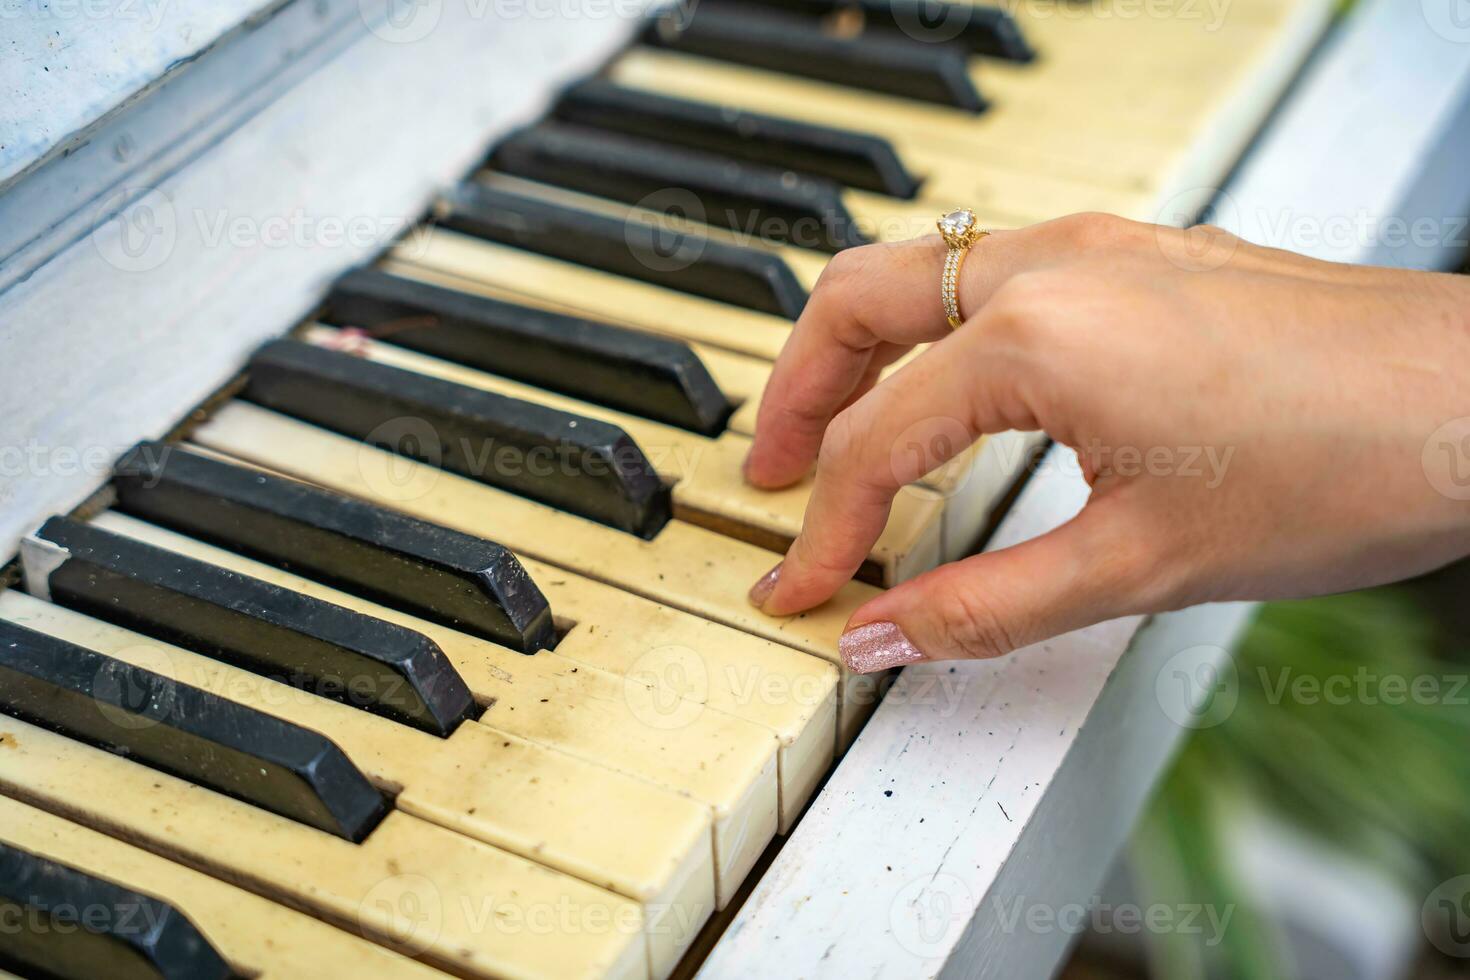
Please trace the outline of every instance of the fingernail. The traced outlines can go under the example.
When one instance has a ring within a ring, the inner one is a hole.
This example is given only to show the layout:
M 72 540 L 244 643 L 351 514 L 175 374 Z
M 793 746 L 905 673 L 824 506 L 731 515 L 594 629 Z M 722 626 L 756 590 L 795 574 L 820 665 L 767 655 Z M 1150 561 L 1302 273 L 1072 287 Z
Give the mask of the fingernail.
M 762 607 L 773 592 L 779 579 L 783 563 L 778 563 L 762 576 L 749 590 L 748 599 L 751 604 L 758 608 Z
M 839 652 L 849 669 L 858 673 L 869 673 L 910 664 L 926 659 L 925 655 L 912 643 L 897 624 L 887 621 L 878 621 L 859 626 L 845 632 L 839 639 Z

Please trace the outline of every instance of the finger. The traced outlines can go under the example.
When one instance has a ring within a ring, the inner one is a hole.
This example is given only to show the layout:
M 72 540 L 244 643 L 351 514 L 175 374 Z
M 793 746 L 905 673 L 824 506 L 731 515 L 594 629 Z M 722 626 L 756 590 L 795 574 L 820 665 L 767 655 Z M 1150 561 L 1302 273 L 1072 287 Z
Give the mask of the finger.
M 1018 414 L 1012 392 L 1019 374 L 1003 357 L 980 354 L 989 344 L 982 324 L 974 330 L 955 332 L 929 348 L 850 407 L 833 422 L 823 445 L 801 532 L 789 550 L 776 580 L 756 588 L 751 599 L 770 615 L 785 615 L 818 605 L 834 593 L 855 574 L 886 525 L 894 496 L 904 487 L 965 450 L 982 433 L 1029 426 Z
M 872 376 L 872 350 L 884 341 L 904 351 L 918 343 L 939 340 L 950 332 L 943 310 L 940 285 L 946 245 L 935 235 L 907 242 L 850 249 L 831 260 L 776 363 L 763 398 L 744 474 L 753 485 L 769 488 L 785 487 L 804 477 L 816 458 L 826 426 L 837 412 L 860 393 L 864 378 Z M 1154 244 L 1153 227 L 1102 215 L 1076 215 L 1015 230 L 997 231 L 974 245 L 962 269 L 958 296 L 961 313 L 972 317 L 1005 281 L 1021 271 L 1068 261 L 1093 248 Z
M 917 344 L 939 338 L 947 329 L 938 292 L 938 271 L 942 266 L 945 245 L 937 235 L 909 242 L 869 246 L 842 252 L 829 263 L 775 364 L 763 396 L 752 447 L 745 465 L 746 478 L 756 486 L 774 488 L 788 485 L 806 476 L 828 423 L 841 408 L 874 382 L 880 370 Z
M 1129 613 L 1149 611 L 1156 601 L 1138 586 L 1137 570 L 1146 564 L 1128 556 L 1138 554 L 1138 536 L 1124 506 L 1113 506 L 1113 501 L 1094 501 L 1070 522 L 1050 533 L 1015 546 L 946 565 L 898 586 L 858 608 L 838 644 L 845 662 L 855 672 L 869 672 L 921 661 L 995 657 L 1066 632 Z

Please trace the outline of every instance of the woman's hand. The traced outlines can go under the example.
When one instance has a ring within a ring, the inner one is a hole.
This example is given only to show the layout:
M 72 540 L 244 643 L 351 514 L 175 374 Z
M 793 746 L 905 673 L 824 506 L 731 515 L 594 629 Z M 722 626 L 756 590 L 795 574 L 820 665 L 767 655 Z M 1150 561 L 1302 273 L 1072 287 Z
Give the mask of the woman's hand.
M 939 279 L 945 248 L 939 237 L 848 250 L 830 262 L 772 373 L 745 473 L 755 486 L 777 489 L 817 470 L 803 529 L 781 565 L 752 589 L 752 601 L 773 616 L 795 613 L 826 601 L 856 571 L 884 526 L 894 494 L 966 446 L 937 438 L 927 461 L 894 449 L 919 434 L 962 429 L 970 442 L 986 433 L 1039 429 L 1076 451 L 1093 493 L 1081 514 L 1059 529 L 1024 544 L 945 565 L 869 601 L 850 619 L 842 647 L 852 669 L 875 669 L 918 660 L 993 656 L 1099 620 L 1216 600 L 1315 595 L 1403 578 L 1470 554 L 1470 404 L 1470 285 L 1462 277 L 1330 264 L 1251 245 L 1215 228 L 1176 230 L 1096 215 L 1079 215 L 983 238 L 965 259 L 959 293 L 965 324 L 952 333 L 940 308 Z M 923 342 L 933 345 L 878 384 L 881 370 Z

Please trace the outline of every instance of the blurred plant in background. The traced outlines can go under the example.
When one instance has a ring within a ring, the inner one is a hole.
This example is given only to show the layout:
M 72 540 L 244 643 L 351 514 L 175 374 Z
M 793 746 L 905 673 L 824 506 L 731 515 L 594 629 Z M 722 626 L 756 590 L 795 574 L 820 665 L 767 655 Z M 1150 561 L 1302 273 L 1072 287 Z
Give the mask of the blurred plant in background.
M 1277 980 L 1301 975 L 1263 897 L 1252 893 L 1230 858 L 1231 826 L 1246 809 L 1261 809 L 1372 867 L 1421 900 L 1446 880 L 1470 871 L 1470 687 L 1464 683 L 1470 665 L 1461 631 L 1442 629 L 1429 589 L 1408 585 L 1317 599 L 1264 605 L 1233 655 L 1240 695 L 1234 711 L 1220 725 L 1192 733 L 1137 829 L 1129 857 L 1131 878 L 1142 902 L 1198 903 L 1232 910 L 1229 926 L 1213 948 L 1200 935 L 1171 932 L 1148 935 L 1149 974 L 1170 980 L 1210 977 Z M 1464 574 L 1450 592 L 1463 597 Z M 1452 611 L 1464 614 L 1464 603 L 1455 598 Z

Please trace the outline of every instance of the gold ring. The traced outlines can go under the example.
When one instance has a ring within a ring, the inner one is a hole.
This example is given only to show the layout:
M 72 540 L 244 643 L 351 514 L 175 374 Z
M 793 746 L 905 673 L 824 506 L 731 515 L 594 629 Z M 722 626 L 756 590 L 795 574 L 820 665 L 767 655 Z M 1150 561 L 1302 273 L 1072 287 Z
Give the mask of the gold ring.
M 967 208 L 957 208 L 946 213 L 938 219 L 937 226 L 948 247 L 942 281 L 942 299 L 948 322 L 952 329 L 958 329 L 963 323 L 959 308 L 957 290 L 959 273 L 965 256 L 970 247 L 990 233 L 980 229 L 974 212 Z

